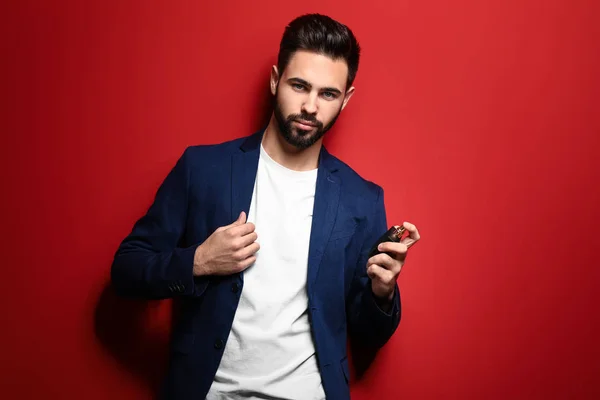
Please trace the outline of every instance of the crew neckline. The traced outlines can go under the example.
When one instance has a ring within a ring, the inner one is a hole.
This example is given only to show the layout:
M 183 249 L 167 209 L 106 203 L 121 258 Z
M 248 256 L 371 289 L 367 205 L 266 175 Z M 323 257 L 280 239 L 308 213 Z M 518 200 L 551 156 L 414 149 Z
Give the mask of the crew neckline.
M 262 158 L 263 156 L 265 161 L 287 175 L 298 177 L 309 177 L 316 174 L 318 170 L 318 168 L 313 169 L 304 171 L 293 170 L 289 168 L 284 166 L 273 159 L 266 151 L 261 142 L 260 149 L 260 153 Z

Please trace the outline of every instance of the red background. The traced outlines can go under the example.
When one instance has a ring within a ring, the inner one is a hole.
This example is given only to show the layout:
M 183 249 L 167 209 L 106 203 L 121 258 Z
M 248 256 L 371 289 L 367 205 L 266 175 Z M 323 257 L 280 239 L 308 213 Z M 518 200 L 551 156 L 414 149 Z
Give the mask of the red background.
M 600 397 L 600 334 L 598 246 L 600 156 L 600 55 L 599 2 L 591 0 L 427 1 L 306 1 L 295 4 L 277 1 L 72 1 L 6 1 L 1 14 L 3 96 L 2 159 L 3 200 L 2 355 L 0 375 L 3 398 L 110 399 L 149 398 L 165 369 L 170 302 L 133 302 L 116 299 L 107 287 L 112 256 L 122 238 L 150 204 L 156 188 L 187 145 L 228 140 L 255 132 L 265 123 L 268 112 L 267 81 L 284 25 L 300 13 L 320 11 L 351 25 L 364 49 L 355 95 L 327 140 L 328 148 L 363 175 L 385 187 L 389 222 L 413 221 L 424 237 L 413 249 L 400 278 L 404 309 L 400 328 L 363 377 L 351 383 L 355 399 L 591 399 Z

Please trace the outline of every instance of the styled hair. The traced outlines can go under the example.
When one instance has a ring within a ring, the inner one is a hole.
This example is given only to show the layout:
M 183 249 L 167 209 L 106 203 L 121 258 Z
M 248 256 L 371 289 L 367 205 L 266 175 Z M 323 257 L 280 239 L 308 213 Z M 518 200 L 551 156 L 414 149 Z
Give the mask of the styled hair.
M 278 69 L 281 76 L 294 53 L 299 50 L 305 50 L 328 56 L 334 60 L 343 59 L 348 66 L 347 89 L 351 86 L 357 74 L 361 49 L 352 31 L 345 25 L 327 16 L 319 14 L 308 14 L 297 17 L 286 26 L 280 44 L 278 59 Z

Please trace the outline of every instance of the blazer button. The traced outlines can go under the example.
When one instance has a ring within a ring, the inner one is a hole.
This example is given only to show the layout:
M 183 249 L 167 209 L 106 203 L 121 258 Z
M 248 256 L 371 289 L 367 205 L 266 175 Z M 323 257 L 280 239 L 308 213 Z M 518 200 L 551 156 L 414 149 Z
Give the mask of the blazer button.
M 239 284 L 236 282 L 237 283 L 233 283 L 231 287 L 231 291 L 234 293 L 238 293 L 238 292 L 240 288 Z
M 222 349 L 224 345 L 223 341 L 221 339 L 217 339 L 214 344 L 215 349 Z

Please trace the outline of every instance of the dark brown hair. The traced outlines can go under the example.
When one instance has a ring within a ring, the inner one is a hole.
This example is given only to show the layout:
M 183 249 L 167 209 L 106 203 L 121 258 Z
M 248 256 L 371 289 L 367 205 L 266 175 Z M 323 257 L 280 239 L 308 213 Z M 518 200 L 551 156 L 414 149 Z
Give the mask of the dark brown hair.
M 281 77 L 291 57 L 297 50 L 305 50 L 328 56 L 335 60 L 344 59 L 348 66 L 347 89 L 351 86 L 357 74 L 360 55 L 360 46 L 352 31 L 345 25 L 327 16 L 319 14 L 307 14 L 294 19 L 285 29 L 280 44 L 278 59 L 278 70 Z

